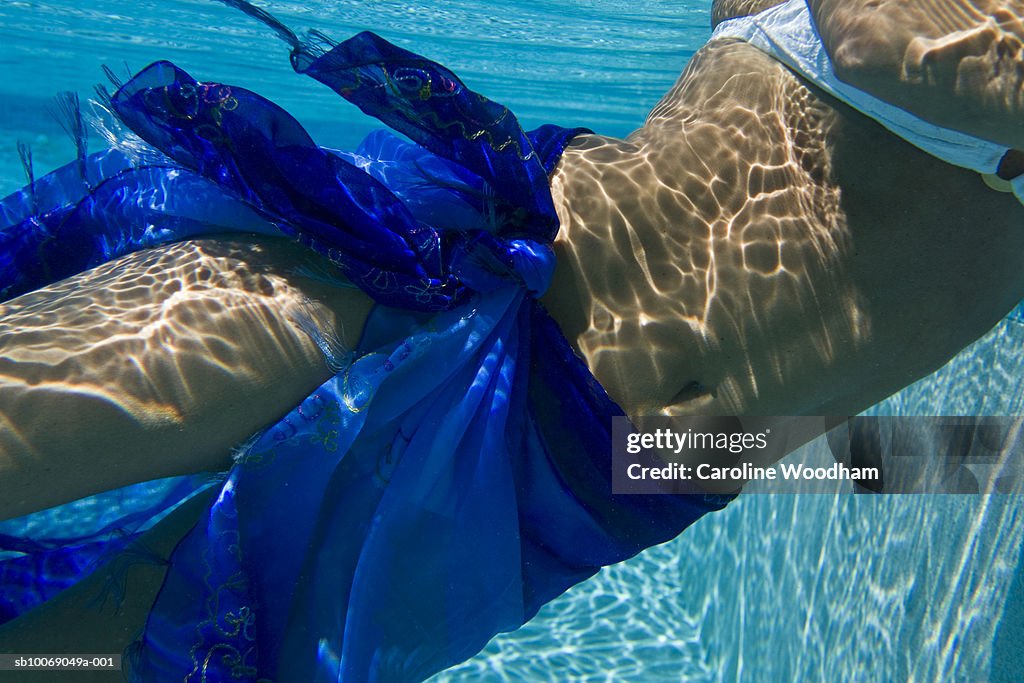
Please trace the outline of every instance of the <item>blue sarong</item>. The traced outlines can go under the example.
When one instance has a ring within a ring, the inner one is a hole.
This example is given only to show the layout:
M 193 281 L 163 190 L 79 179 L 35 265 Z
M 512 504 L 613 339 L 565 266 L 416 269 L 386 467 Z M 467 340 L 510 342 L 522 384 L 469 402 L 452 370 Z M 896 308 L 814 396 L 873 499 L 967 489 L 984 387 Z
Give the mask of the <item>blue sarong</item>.
M 703 495 L 613 495 L 611 489 L 611 419 L 624 413 L 605 393 L 537 300 L 547 287 L 555 266 L 551 242 L 559 228 L 547 181 L 567 143 L 582 130 L 547 126 L 525 133 L 510 110 L 468 89 L 452 71 L 364 32 L 336 46 L 294 45 L 292 64 L 412 140 L 375 132 L 353 153 L 320 148 L 289 114 L 247 89 L 196 80 L 169 62 L 152 64 L 118 89 L 110 101 L 121 120 L 154 149 L 140 159 L 113 150 L 82 158 L 0 202 L 0 293 L 9 298 L 138 249 L 226 230 L 290 235 L 329 258 L 345 276 L 377 301 L 358 348 L 343 368 L 282 419 L 262 432 L 221 482 L 209 508 L 171 555 L 167 576 L 132 656 L 132 681 L 419 681 L 478 652 L 494 634 L 522 626 L 544 604 L 606 566 L 670 539 L 726 499 Z M 202 478 L 184 476 L 163 487 L 139 485 L 119 491 L 118 515 L 74 536 L 42 536 L 27 517 L 0 525 L 0 619 L 17 617 L 81 578 L 93 565 L 143 532 L 154 519 L 205 483 Z

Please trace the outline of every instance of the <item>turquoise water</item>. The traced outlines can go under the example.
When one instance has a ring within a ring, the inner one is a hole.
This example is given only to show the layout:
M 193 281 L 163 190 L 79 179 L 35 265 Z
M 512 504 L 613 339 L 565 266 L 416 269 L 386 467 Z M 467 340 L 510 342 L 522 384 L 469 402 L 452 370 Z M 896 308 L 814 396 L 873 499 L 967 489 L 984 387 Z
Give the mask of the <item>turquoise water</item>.
M 1017 572 L 1024 533 L 1024 508 L 1018 497 L 916 496 L 877 497 L 838 495 L 746 496 L 723 512 L 705 519 L 676 540 L 608 570 L 547 606 L 535 620 L 515 633 L 497 638 L 479 657 L 437 677 L 437 681 L 852 681 L 1015 680 L 1020 669 L 1014 657 L 1024 615 L 1024 591 Z M 316 0 L 263 3 L 292 27 L 312 26 L 338 38 L 366 28 L 451 66 L 474 88 L 513 107 L 526 126 L 547 122 L 588 126 L 602 133 L 621 136 L 636 127 L 709 34 L 709 2 L 540 1 L 499 4 L 470 0 L 429 4 Z M 172 59 L 198 77 L 233 82 L 269 96 L 297 116 L 323 145 L 353 146 L 373 124 L 321 86 L 291 73 L 285 47 L 259 25 L 209 0 L 19 0 L 0 3 L 0 195 L 23 183 L 14 145 L 18 139 L 32 144 L 38 173 L 68 161 L 74 149 L 47 111 L 57 90 L 76 90 L 86 97 L 107 64 L 121 75 L 157 59 Z M 879 406 L 879 412 L 898 414 L 1022 414 L 1023 325 L 1009 320 L 938 373 Z M 798 456 L 810 460 L 830 457 L 819 443 Z
M 633 130 L 680 73 L 682 66 L 710 34 L 708 9 L 703 3 L 653 2 L 520 2 L 510 5 L 467 0 L 431 4 L 318 0 L 261 3 L 293 28 L 313 27 L 338 38 L 371 28 L 393 42 L 451 66 L 470 87 L 510 106 L 527 128 L 549 122 L 585 126 L 609 135 L 624 135 Z M 352 148 L 370 129 L 379 126 L 323 86 L 291 73 L 286 46 L 258 23 L 212 0 L 4 0 L 0 5 L 0 67 L 6 75 L 0 87 L 0 196 L 22 184 L 14 143 L 18 138 L 31 144 L 40 171 L 66 163 L 74 148 L 47 111 L 57 91 L 74 90 L 86 97 L 97 83 L 106 82 L 101 66 L 108 65 L 121 77 L 159 59 L 172 60 L 200 79 L 227 81 L 259 92 L 293 113 L 322 145 Z

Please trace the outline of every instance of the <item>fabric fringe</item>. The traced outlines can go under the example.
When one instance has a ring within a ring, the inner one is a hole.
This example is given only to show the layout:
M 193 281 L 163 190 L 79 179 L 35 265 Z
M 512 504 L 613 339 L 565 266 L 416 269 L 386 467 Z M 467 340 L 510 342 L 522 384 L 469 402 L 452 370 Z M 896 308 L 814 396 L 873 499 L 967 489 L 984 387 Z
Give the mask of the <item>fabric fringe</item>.
M 111 148 L 118 150 L 126 156 L 135 167 L 145 162 L 167 162 L 167 158 L 124 125 L 114 111 L 110 100 L 111 94 L 103 85 L 96 85 L 96 98 L 88 101 L 88 108 L 83 114 L 83 118 L 90 128 Z
M 107 78 L 116 89 L 120 89 L 124 83 L 114 72 L 107 64 L 102 65 L 102 69 Z
M 50 112 L 75 145 L 80 178 L 86 183 L 86 158 L 88 154 L 88 131 L 83 118 L 79 97 L 76 92 L 66 91 L 58 94 L 56 98 L 56 109 Z
M 315 59 L 322 56 L 336 47 L 338 43 L 320 31 L 315 29 L 311 29 L 306 32 L 306 37 L 301 46 L 301 50 L 309 59 Z
M 18 153 L 26 180 L 26 187 L 30 196 L 32 214 L 38 214 L 38 204 L 35 189 L 35 177 L 31 146 L 19 140 L 17 146 Z
M 294 32 L 270 13 L 244 0 L 218 0 L 224 4 L 245 14 L 261 22 L 274 31 L 276 35 L 290 45 L 293 50 L 299 50 L 302 43 Z
M 352 364 L 354 357 L 354 352 L 346 348 L 338 334 L 332 329 L 319 323 L 316 319 L 316 315 L 310 302 L 305 302 L 300 310 L 290 315 L 292 322 L 314 342 L 321 351 L 328 367 L 333 374 L 339 374 Z
M 236 464 L 242 463 L 250 453 L 255 444 L 259 441 L 265 430 L 260 430 L 241 443 L 231 449 L 231 453 L 232 461 Z M 224 480 L 228 477 L 228 472 L 218 473 L 218 480 Z

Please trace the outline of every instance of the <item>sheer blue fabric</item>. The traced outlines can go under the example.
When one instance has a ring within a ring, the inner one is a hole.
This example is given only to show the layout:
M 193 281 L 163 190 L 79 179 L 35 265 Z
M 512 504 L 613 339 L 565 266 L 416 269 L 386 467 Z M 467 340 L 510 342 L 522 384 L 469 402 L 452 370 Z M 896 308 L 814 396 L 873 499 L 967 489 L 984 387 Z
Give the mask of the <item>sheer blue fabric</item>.
M 289 234 L 326 256 L 380 304 L 369 317 L 362 340 L 344 368 L 255 440 L 228 474 L 204 516 L 173 553 L 165 582 L 132 655 L 132 678 L 141 681 L 417 681 L 475 654 L 494 634 L 519 627 L 547 602 L 604 567 L 668 539 L 727 500 L 705 495 L 615 496 L 611 491 L 611 418 L 623 412 L 605 393 L 538 302 L 554 271 L 553 239 L 558 226 L 547 178 L 577 130 L 548 126 L 526 133 L 509 110 L 467 89 L 450 70 L 365 32 L 328 50 L 299 45 L 291 57 L 296 70 L 315 78 L 414 141 L 377 132 L 352 153 L 319 148 L 289 114 L 249 90 L 196 80 L 168 62 L 148 66 L 113 95 L 112 107 L 132 130 L 163 154 L 141 161 L 107 151 L 61 170 L 0 203 L 0 291 L 10 297 L 138 248 L 223 230 Z M 131 512 L 84 537 L 34 546 L 32 533 L 0 535 L 0 580 L 23 587 L 3 608 L 14 617 L 68 584 L 68 577 L 141 532 L 149 519 L 203 484 L 184 478 L 139 501 Z

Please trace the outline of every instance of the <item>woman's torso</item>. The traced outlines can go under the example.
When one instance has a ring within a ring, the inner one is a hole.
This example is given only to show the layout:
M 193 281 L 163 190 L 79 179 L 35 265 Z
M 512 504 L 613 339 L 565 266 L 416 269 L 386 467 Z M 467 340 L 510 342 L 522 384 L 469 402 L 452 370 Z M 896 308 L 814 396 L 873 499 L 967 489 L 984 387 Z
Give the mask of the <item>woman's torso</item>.
M 742 42 L 712 41 L 696 55 L 671 92 L 656 106 L 645 125 L 623 142 L 592 136 L 568 149 L 552 183 L 562 222 L 559 271 L 545 302 L 605 388 L 632 415 L 663 413 L 846 414 L 860 411 L 933 370 L 994 325 L 1024 294 L 1019 258 L 1024 244 L 1024 208 L 1010 195 L 988 189 L 978 174 L 946 165 L 898 139 L 862 115 L 807 86 L 771 58 Z

